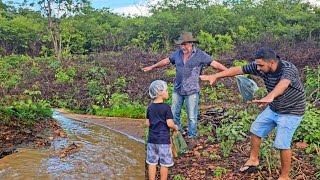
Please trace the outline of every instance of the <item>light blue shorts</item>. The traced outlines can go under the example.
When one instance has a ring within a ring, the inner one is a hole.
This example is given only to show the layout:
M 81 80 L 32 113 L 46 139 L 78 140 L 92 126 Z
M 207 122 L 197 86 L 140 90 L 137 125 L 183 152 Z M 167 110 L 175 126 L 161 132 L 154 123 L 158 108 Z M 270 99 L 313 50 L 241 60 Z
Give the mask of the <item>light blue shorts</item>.
M 259 137 L 263 138 L 266 137 L 276 126 L 276 134 L 273 146 L 278 149 L 290 149 L 292 137 L 296 129 L 299 125 L 303 117 L 303 116 L 294 115 L 288 114 L 278 114 L 272 111 L 269 106 L 257 117 L 257 118 L 253 123 L 250 130 L 251 132 Z
M 157 165 L 159 162 L 160 160 L 160 164 L 161 166 L 170 167 L 174 165 L 172 152 L 170 144 L 156 144 L 148 143 L 147 146 L 147 152 L 146 163 L 150 165 Z

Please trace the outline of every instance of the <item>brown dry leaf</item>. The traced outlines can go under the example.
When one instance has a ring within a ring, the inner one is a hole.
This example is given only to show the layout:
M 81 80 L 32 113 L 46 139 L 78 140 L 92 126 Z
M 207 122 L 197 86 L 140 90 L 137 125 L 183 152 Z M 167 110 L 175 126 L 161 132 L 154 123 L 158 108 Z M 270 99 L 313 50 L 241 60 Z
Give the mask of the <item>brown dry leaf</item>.
M 63 138 L 67 137 L 66 133 L 62 132 L 60 132 L 59 136 Z
M 193 163 L 192 166 L 199 166 L 199 164 L 195 163 Z
M 61 153 L 60 156 L 60 158 L 62 158 L 66 156 L 65 153 Z
M 201 155 L 201 153 L 197 151 L 194 151 L 194 155 L 198 157 L 202 156 Z
M 203 146 L 199 146 L 195 148 L 194 151 L 199 151 L 197 150 L 203 149 Z
M 304 142 L 298 142 L 295 144 L 297 148 L 302 149 L 304 149 L 308 147 L 310 145 Z

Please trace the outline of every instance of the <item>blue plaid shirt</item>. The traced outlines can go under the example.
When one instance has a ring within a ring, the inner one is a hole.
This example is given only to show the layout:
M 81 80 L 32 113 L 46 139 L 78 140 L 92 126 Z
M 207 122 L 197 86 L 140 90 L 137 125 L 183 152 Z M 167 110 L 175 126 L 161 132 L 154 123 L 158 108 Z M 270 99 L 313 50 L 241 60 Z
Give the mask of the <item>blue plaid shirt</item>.
M 203 65 L 204 66 L 209 66 L 213 60 L 208 54 L 201 50 L 195 47 L 193 47 L 191 55 L 187 59 L 185 64 L 184 65 L 183 58 L 183 51 L 180 49 L 174 52 L 169 58 L 170 62 L 176 66 L 176 75 L 174 87 L 174 91 L 180 95 L 189 95 L 200 92 L 200 87 L 199 83 L 200 79 L 199 76 L 201 73 Z

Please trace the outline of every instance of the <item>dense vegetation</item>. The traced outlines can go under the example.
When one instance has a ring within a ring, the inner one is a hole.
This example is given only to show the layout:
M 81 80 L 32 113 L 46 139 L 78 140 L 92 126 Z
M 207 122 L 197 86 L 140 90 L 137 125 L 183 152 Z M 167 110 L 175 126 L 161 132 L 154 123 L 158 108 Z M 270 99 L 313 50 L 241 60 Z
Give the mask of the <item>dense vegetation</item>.
M 298 0 L 264 0 L 260 1 L 248 0 L 235 1 L 229 0 L 221 4 L 214 4 L 207 0 L 181 0 L 161 1 L 156 5 L 150 5 L 151 17 L 128 17 L 115 14 L 108 9 L 93 9 L 87 1 L 83 0 L 73 4 L 65 0 L 54 2 L 43 0 L 22 3 L 17 5 L 5 4 L 0 0 L 0 98 L 0 122 L 7 124 L 13 119 L 27 125 L 45 119 L 51 115 L 50 107 L 64 107 L 79 112 L 88 112 L 99 115 L 144 118 L 146 104 L 151 102 L 146 91 L 150 82 L 155 79 L 163 79 L 169 82 L 171 91 L 175 73 L 174 67 L 170 66 L 147 74 L 141 71 L 142 67 L 153 64 L 174 51 L 175 47 L 172 40 L 177 38 L 181 31 L 191 31 L 200 41 L 199 47 L 228 67 L 244 64 L 251 60 L 254 53 L 259 47 L 266 46 L 274 48 L 282 58 L 290 61 L 297 65 L 307 93 L 308 110 L 301 125 L 295 134 L 294 141 L 303 141 L 310 144 L 308 152 L 314 155 L 314 162 L 319 170 L 319 152 L 320 130 L 320 68 L 319 64 L 320 56 L 320 8 Z M 223 108 L 231 114 L 239 111 L 243 119 L 238 121 L 226 120 L 216 129 L 209 125 L 200 126 L 198 130 L 212 140 L 212 133 L 218 134 L 218 140 L 224 155 L 228 156 L 231 148 L 238 141 L 245 138 L 252 121 L 258 112 L 252 105 L 243 103 L 237 92 L 235 82 L 231 77 L 219 81 L 212 87 L 202 82 L 200 105 Z M 47 11 L 49 3 L 53 7 L 63 6 L 68 8 L 60 14 L 55 11 Z M 261 88 L 258 95 L 263 96 L 266 92 L 258 78 Z M 270 155 L 270 149 L 264 148 L 264 156 Z M 204 70 L 205 74 L 215 72 L 208 68 Z M 269 164 L 269 168 L 275 168 L 275 164 Z M 268 147 L 270 143 L 263 146 Z

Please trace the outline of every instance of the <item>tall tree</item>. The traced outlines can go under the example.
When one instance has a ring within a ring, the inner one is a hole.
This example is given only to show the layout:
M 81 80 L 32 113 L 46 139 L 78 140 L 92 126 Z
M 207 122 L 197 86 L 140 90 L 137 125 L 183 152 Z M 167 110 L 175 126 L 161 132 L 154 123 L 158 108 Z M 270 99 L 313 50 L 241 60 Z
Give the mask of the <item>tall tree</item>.
M 73 15 L 79 14 L 85 9 L 89 7 L 90 7 L 90 2 L 87 0 L 38 0 L 35 2 L 39 5 L 42 12 L 46 17 L 48 21 L 48 28 L 51 34 L 55 52 L 57 59 L 60 61 L 62 57 L 62 30 L 60 24 L 60 19 L 63 18 L 70 16 L 75 16 Z

